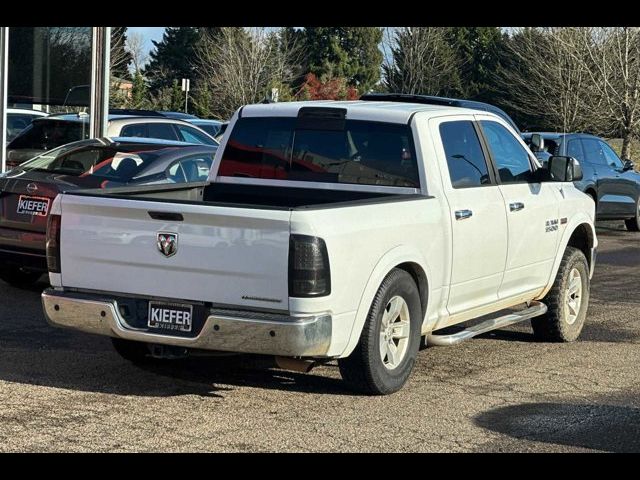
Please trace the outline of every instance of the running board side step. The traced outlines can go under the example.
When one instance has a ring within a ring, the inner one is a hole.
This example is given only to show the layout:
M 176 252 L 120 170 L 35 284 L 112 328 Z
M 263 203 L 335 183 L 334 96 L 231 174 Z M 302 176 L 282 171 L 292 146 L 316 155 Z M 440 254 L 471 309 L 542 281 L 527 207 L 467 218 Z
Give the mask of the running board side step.
M 508 326 L 543 314 L 547 312 L 547 307 L 544 303 L 536 301 L 532 301 L 526 309 L 499 317 L 486 320 L 454 334 L 446 335 L 428 334 L 426 340 L 426 345 L 445 346 L 455 345 L 481 334 Z

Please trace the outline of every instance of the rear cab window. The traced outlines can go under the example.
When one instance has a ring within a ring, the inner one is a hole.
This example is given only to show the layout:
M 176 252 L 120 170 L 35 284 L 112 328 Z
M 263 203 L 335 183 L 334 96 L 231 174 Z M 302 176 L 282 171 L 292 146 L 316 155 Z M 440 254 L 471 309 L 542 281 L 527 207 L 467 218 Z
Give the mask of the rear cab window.
M 340 128 L 319 126 L 311 128 L 308 124 L 298 122 L 298 117 L 244 117 L 236 122 L 226 144 L 218 171 L 218 177 L 237 177 L 286 180 L 328 183 L 386 186 L 420 188 L 418 168 L 411 129 L 408 125 L 402 124 L 345 119 Z

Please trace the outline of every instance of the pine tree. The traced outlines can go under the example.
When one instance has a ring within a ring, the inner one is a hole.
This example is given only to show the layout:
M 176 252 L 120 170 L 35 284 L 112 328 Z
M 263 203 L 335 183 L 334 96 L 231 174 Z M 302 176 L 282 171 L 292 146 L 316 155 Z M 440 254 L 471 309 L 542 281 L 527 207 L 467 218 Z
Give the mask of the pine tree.
M 155 92 L 164 87 L 172 87 L 174 81 L 178 82 L 183 78 L 195 79 L 195 47 L 200 35 L 197 27 L 167 27 L 160 41 L 152 41 L 154 48 L 150 54 L 150 61 L 144 69 L 144 74 L 149 80 L 149 87 L 151 91 Z
M 382 39 L 382 29 L 375 27 L 306 27 L 301 33 L 291 33 L 292 38 L 298 37 L 306 54 L 302 68 L 303 74 L 312 73 L 321 79 L 326 80 L 333 78 L 345 78 L 348 85 L 357 87 L 359 92 L 365 92 L 371 89 L 380 79 L 380 66 L 382 62 L 382 53 L 378 47 Z

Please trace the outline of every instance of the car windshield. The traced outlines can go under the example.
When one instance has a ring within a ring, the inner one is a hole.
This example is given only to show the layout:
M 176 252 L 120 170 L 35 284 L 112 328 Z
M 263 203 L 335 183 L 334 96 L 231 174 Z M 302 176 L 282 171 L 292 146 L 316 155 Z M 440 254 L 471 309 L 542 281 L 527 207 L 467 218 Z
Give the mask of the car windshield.
M 69 143 L 88 138 L 89 134 L 89 126 L 88 122 L 77 122 L 54 120 L 38 120 L 33 122 L 17 136 L 13 140 L 7 148 L 14 149 L 23 149 L 48 150 Z
M 336 129 L 311 128 L 299 125 L 294 117 L 246 117 L 238 120 L 234 126 L 224 152 L 218 175 L 270 179 L 410 187 L 419 187 L 418 168 L 409 125 L 355 120 L 346 120 L 343 127 Z
M 19 170 L 49 172 L 81 177 L 90 176 L 120 183 L 126 183 L 151 173 L 151 165 L 160 161 L 165 154 L 174 152 L 181 147 L 161 145 L 118 145 L 117 147 L 100 145 L 66 145 L 40 155 L 19 166 Z M 159 167 L 158 173 L 163 172 L 164 164 Z M 213 153 L 209 154 L 213 158 Z

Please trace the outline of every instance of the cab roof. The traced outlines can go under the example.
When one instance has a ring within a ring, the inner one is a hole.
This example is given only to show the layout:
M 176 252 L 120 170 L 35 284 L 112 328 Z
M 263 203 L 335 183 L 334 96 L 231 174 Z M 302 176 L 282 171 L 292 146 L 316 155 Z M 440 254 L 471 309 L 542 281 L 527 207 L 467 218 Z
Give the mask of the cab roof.
M 346 119 L 383 121 L 393 123 L 408 123 L 413 114 L 420 112 L 426 113 L 433 117 L 445 115 L 468 114 L 487 114 L 500 118 L 492 113 L 473 109 L 449 106 L 387 101 L 347 101 L 320 100 L 316 101 L 287 102 L 264 104 L 253 104 L 244 106 L 241 110 L 240 117 L 279 116 L 285 116 L 296 117 L 301 107 L 314 107 L 341 108 L 346 109 Z

